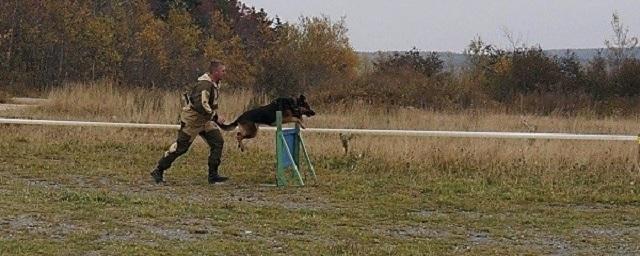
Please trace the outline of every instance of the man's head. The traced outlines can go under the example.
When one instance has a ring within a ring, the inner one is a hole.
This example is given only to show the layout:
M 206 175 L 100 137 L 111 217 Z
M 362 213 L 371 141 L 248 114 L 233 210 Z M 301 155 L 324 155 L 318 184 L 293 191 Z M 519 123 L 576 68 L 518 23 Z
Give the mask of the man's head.
M 210 62 L 209 67 L 209 71 L 210 77 L 214 82 L 218 82 L 224 77 L 226 70 L 226 68 L 223 62 L 219 60 L 215 59 L 211 61 Z

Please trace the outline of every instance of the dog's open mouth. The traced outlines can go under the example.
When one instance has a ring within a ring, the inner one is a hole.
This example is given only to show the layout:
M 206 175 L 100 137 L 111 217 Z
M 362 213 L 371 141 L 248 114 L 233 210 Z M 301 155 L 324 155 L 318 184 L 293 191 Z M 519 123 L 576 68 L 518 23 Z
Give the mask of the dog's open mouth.
M 300 114 L 310 117 L 316 115 L 316 113 L 312 110 L 301 107 L 300 110 Z

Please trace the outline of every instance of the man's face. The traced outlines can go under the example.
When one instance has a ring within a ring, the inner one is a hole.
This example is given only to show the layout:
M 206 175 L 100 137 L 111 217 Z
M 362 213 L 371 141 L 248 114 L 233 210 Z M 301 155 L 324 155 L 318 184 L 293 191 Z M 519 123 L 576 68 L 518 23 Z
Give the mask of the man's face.
M 221 80 L 224 76 L 226 71 L 226 67 L 223 65 L 222 65 L 211 71 L 212 79 L 216 81 Z

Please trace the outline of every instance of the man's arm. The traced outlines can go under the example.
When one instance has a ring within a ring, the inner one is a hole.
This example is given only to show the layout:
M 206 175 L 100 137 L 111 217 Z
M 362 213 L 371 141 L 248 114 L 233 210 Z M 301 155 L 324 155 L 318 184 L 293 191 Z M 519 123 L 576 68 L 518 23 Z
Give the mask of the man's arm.
M 201 103 L 204 110 L 209 114 L 214 114 L 214 110 L 211 105 L 210 107 L 209 101 L 211 96 L 208 90 L 203 90 L 201 93 Z
M 213 94 L 215 95 L 211 95 L 209 91 L 205 89 L 206 90 L 202 90 L 201 95 L 201 103 L 203 107 L 203 108 L 207 113 L 212 114 L 212 116 L 211 120 L 224 123 L 225 119 L 221 116 L 215 111 L 219 108 L 218 107 L 217 101 L 218 95 L 217 89 L 213 89 Z M 213 105 L 209 104 L 209 102 L 213 102 Z M 213 100 L 211 100 L 211 97 L 213 97 Z

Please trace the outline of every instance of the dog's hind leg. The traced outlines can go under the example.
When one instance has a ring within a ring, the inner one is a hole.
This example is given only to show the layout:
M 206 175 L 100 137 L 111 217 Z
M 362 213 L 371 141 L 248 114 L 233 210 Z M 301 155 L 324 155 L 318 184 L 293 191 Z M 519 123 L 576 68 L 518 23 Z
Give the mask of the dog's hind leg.
M 257 133 L 258 128 L 256 124 L 252 123 L 247 123 L 249 124 L 240 124 L 239 127 L 240 131 L 237 133 L 236 137 L 238 144 L 238 146 L 243 153 L 246 149 L 246 147 L 243 142 L 244 139 L 250 139 L 255 137 Z
M 243 134 L 241 133 L 243 132 L 238 132 L 236 136 L 237 144 L 238 142 L 238 148 L 242 151 L 240 152 L 244 152 L 245 148 L 245 147 L 242 141 L 244 138 Z

